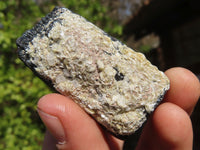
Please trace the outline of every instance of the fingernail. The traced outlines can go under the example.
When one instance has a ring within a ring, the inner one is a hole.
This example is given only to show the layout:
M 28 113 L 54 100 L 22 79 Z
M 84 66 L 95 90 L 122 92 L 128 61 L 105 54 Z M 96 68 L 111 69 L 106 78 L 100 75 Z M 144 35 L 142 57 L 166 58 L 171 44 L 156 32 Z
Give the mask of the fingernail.
M 63 127 L 59 119 L 58 117 L 57 119 L 57 117 L 46 113 L 39 109 L 37 109 L 39 115 L 45 125 L 50 132 L 58 142 L 58 144 L 62 144 L 61 145 L 66 143 L 65 139 L 65 135 Z

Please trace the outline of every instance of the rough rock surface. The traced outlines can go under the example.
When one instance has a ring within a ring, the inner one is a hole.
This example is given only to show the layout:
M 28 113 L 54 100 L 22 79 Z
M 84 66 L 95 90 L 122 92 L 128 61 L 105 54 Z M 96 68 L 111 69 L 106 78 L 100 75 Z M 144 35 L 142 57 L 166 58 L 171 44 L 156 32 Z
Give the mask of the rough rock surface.
M 103 31 L 77 14 L 75 14 L 65 8 L 57 7 L 45 17 L 32 29 L 25 32 L 17 41 L 19 58 L 41 78 L 52 86 L 63 95 L 69 95 L 87 112 L 110 131 L 117 135 L 128 135 L 134 133 L 145 122 L 147 114 L 152 112 L 164 96 L 164 94 L 169 88 L 169 81 L 167 77 L 147 60 L 143 54 L 134 51 L 115 39 L 109 36 Z

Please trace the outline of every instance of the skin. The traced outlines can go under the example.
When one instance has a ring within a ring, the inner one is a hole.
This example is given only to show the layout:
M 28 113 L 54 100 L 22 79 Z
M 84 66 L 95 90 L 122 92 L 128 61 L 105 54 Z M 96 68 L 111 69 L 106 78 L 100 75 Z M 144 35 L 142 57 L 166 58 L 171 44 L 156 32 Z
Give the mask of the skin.
M 137 150 L 156 150 L 160 149 L 165 150 L 192 150 L 193 140 L 193 134 L 190 116 L 200 96 L 200 85 L 199 81 L 193 73 L 183 68 L 173 68 L 166 71 L 165 73 L 171 81 L 170 89 L 165 96 L 163 101 L 151 115 L 144 127 L 136 149 Z M 41 98 L 38 103 L 38 112 L 41 118 L 48 129 L 46 133 L 43 146 L 43 150 L 83 150 L 122 150 L 124 141 L 118 139 L 110 134 L 99 126 L 94 119 L 93 119 L 86 113 L 75 103 L 70 98 L 57 94 L 50 94 Z

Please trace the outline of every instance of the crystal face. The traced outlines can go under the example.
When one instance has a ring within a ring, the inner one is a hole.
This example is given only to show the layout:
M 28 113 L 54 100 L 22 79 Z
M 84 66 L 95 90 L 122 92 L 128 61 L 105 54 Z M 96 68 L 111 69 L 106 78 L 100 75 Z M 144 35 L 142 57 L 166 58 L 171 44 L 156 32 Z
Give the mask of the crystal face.
M 57 91 L 64 95 L 68 95 L 88 113 L 115 135 L 128 135 L 134 133 L 145 122 L 147 114 L 152 112 L 162 99 L 165 93 L 169 88 L 169 81 L 167 77 L 147 60 L 143 54 L 136 52 L 128 47 L 124 44 L 108 35 L 103 31 L 82 17 L 65 8 L 57 7 L 45 17 L 32 29 L 27 31 L 17 40 L 19 58 L 42 79 L 47 83 L 52 85 Z

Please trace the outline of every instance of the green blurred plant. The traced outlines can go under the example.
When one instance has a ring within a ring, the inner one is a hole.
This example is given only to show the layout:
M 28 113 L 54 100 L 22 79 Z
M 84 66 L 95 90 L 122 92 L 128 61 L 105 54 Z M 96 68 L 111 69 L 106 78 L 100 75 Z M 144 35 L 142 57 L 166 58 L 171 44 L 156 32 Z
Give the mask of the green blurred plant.
M 138 48 L 139 50 L 139 51 L 143 53 L 147 53 L 151 51 L 150 50 L 153 48 L 149 45 L 142 45 Z
M 1 119 L 0 126 L 0 149 L 9 150 L 36 150 L 41 149 L 41 145 L 44 131 L 44 127 L 39 118 L 36 112 L 36 103 L 39 98 L 44 95 L 51 92 L 49 88 L 26 67 L 24 65 L 17 57 L 16 50 L 17 48 L 15 42 L 18 37 L 20 37 L 25 30 L 32 28 L 35 23 L 39 21 L 41 17 L 45 16 L 47 12 L 51 11 L 56 5 L 64 6 L 83 16 L 111 34 L 119 37 L 122 33 L 122 27 L 116 24 L 116 22 L 106 16 L 107 9 L 101 5 L 99 1 L 95 0 L 49 0 L 49 2 L 38 5 L 31 0 L 1 0 L 0 3 L 0 115 Z

